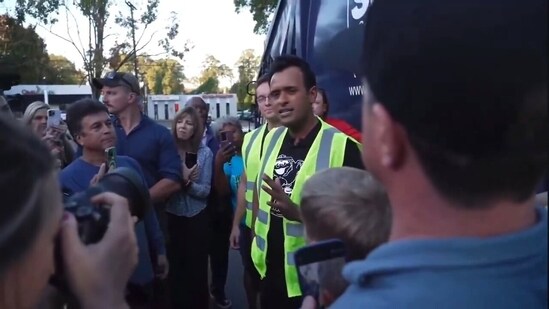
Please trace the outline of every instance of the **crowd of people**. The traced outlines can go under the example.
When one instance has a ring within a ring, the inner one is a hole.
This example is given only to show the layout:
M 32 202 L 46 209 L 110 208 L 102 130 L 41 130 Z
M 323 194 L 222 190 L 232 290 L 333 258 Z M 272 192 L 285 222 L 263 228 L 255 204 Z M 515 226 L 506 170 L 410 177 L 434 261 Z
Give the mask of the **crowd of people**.
M 0 308 L 60 307 L 79 308 L 210 308 L 210 300 L 221 309 L 233 305 L 226 293 L 229 249 L 239 250 L 243 266 L 242 282 L 247 296 L 248 308 L 276 309 L 355 308 L 547 308 L 547 279 L 547 184 L 542 181 L 547 172 L 549 120 L 547 110 L 547 14 L 544 0 L 506 1 L 496 4 L 467 0 L 443 2 L 399 0 L 374 2 L 368 10 L 361 68 L 364 89 L 362 133 L 329 114 L 328 92 L 318 87 L 315 75 L 306 61 L 290 54 L 275 58 L 267 73 L 256 81 L 255 99 L 264 123 L 246 134 L 237 118 L 227 116 L 208 123 L 208 105 L 198 96 L 191 98 L 167 129 L 143 114 L 143 99 L 137 78 L 130 73 L 112 72 L 93 82 L 102 94 L 102 102 L 85 98 L 69 105 L 63 125 L 47 126 L 48 105 L 38 101 L 28 106 L 20 123 L 4 115 L 0 120 L 0 192 L 6 200 L 0 211 Z M 62 201 L 98 183 L 110 171 L 105 150 L 116 148 L 115 166 L 133 169 L 148 192 L 152 207 L 136 222 L 127 199 L 109 192 L 92 197 L 95 204 L 109 205 L 110 223 L 100 242 L 86 247 L 79 238 L 76 219 L 62 209 Z M 336 263 L 318 268 L 319 295 L 304 295 L 293 254 L 306 245 L 337 238 L 346 246 L 345 266 Z M 60 248 L 65 276 L 76 303 L 46 284 L 55 270 L 54 251 Z

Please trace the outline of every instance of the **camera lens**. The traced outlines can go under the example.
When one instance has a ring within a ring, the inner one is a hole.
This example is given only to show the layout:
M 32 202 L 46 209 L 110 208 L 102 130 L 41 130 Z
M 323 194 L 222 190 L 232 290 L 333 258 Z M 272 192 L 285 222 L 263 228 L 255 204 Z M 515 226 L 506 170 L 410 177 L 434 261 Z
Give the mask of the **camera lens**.
M 143 179 L 132 169 L 124 167 L 119 167 L 104 176 L 97 185 L 101 187 L 104 192 L 112 192 L 125 197 L 128 201 L 130 208 L 131 214 L 141 220 L 150 208 L 150 197 L 148 189 L 145 184 Z

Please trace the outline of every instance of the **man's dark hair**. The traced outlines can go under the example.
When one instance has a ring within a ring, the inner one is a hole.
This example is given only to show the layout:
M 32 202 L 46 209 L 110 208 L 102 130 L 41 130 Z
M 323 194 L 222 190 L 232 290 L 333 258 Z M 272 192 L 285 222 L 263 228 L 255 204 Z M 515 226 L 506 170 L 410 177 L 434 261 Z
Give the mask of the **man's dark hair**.
M 256 88 L 265 83 L 269 83 L 270 81 L 271 75 L 268 73 L 261 75 L 258 79 L 255 84 L 256 86 Z
M 53 212 L 45 206 L 50 202 L 42 198 L 44 181 L 54 170 L 53 159 L 47 147 L 20 123 L 13 119 L 0 115 L 0 170 L 0 194 L 2 198 L 2 207 L 0 207 L 0 255 L 0 278 L 12 264 L 23 256 L 33 243 L 42 227 L 47 214 Z
M 82 128 L 82 121 L 86 116 L 103 112 L 108 113 L 107 107 L 102 103 L 97 100 L 89 98 L 84 98 L 86 99 L 81 99 L 69 105 L 66 115 L 66 121 L 68 129 L 71 134 L 74 138 L 81 132 Z
M 393 118 L 403 126 L 425 172 L 439 192 L 449 199 L 467 207 L 483 207 L 489 201 L 502 198 L 521 203 L 531 196 L 547 167 L 549 121 L 547 114 L 547 21 L 546 0 L 512 0 L 500 2 L 495 15 L 493 2 L 473 0 L 452 0 L 443 2 L 431 0 L 375 1 L 368 11 L 365 33 L 363 67 L 364 76 L 375 99 L 387 109 Z
M 330 106 L 326 90 L 322 88 L 318 88 L 317 91 L 317 93 L 321 95 L 326 109 L 325 112 L 326 113 L 322 116 L 324 120 L 327 117 L 329 113 L 329 108 Z
M 304 83 L 307 90 L 308 90 L 316 86 L 316 78 L 315 74 L 311 69 L 308 63 L 303 59 L 299 57 L 292 55 L 283 55 L 274 59 L 273 63 L 271 64 L 269 72 L 271 77 L 275 74 L 283 71 L 291 67 L 295 67 L 299 68 L 303 75 Z

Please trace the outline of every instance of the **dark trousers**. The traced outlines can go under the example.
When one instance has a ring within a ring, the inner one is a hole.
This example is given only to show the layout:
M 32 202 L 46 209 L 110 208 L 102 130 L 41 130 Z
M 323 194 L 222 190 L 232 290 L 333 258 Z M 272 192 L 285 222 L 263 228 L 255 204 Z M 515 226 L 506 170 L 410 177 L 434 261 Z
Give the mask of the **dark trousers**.
M 210 224 L 210 251 L 209 251 L 211 275 L 211 283 L 210 292 L 216 297 L 225 296 L 225 288 L 228 270 L 229 246 L 229 241 L 232 223 L 232 211 L 229 205 L 226 203 L 221 202 L 217 207 L 212 207 L 208 206 L 209 210 Z
M 289 298 L 287 292 L 285 275 L 284 244 L 283 221 L 271 215 L 271 222 L 267 238 L 268 242 L 266 261 L 267 270 L 266 274 L 261 283 L 260 296 L 261 309 L 275 309 L 279 308 L 290 309 L 300 309 L 302 302 L 302 297 L 295 297 Z
M 191 218 L 176 216 L 168 214 L 168 229 L 171 241 L 169 254 L 170 264 L 170 280 L 172 304 L 173 309 L 183 308 L 204 309 L 209 309 L 208 284 L 208 218 L 205 210 Z
M 260 287 L 260 299 L 261 309 L 278 309 L 282 308 L 287 309 L 297 309 L 301 308 L 302 302 L 302 297 L 296 297 L 288 298 L 284 275 L 284 270 L 279 270 L 276 274 L 268 270 L 266 276 L 262 281 Z

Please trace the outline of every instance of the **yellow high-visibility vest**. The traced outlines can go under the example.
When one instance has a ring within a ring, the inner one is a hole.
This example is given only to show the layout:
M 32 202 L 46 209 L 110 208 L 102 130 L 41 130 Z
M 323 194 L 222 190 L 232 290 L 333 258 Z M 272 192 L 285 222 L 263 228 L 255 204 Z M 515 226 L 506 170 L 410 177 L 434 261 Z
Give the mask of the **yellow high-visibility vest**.
M 299 207 L 302 188 L 308 178 L 321 170 L 333 167 L 339 167 L 343 165 L 345 150 L 349 137 L 343 133 L 319 119 L 322 125 L 320 130 L 307 154 L 301 167 L 296 176 L 290 199 Z M 270 195 L 261 188 L 263 182 L 261 177 L 257 177 L 257 189 L 259 201 L 259 209 L 255 223 L 255 235 L 252 245 L 252 259 L 261 278 L 265 277 L 267 271 L 266 258 L 268 245 L 267 240 L 271 217 L 271 208 L 266 203 L 271 200 Z M 282 218 L 284 237 L 285 277 L 288 297 L 301 296 L 301 291 L 298 279 L 298 271 L 295 265 L 294 258 L 295 251 L 305 245 L 304 226 L 299 222 L 292 221 Z M 281 148 L 284 138 L 287 133 L 287 128 L 281 127 L 270 131 L 264 141 L 263 154 L 259 176 L 264 173 L 272 178 L 275 164 Z
M 247 227 L 251 228 L 252 216 L 253 194 L 257 176 L 259 172 L 261 156 L 261 142 L 267 128 L 267 124 L 266 123 L 248 133 L 244 137 L 242 148 L 242 154 L 247 181 L 246 186 L 245 201 L 246 199 L 245 223 Z

